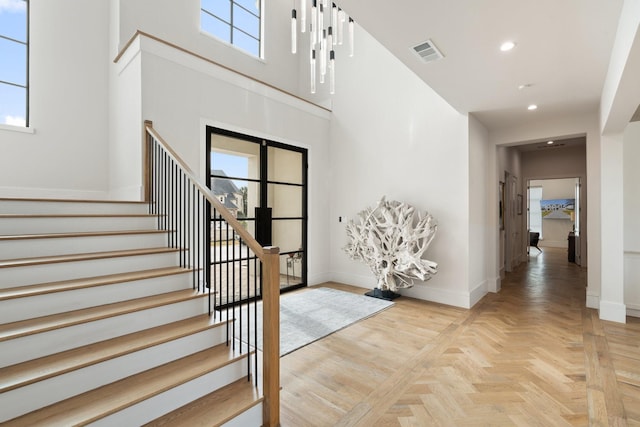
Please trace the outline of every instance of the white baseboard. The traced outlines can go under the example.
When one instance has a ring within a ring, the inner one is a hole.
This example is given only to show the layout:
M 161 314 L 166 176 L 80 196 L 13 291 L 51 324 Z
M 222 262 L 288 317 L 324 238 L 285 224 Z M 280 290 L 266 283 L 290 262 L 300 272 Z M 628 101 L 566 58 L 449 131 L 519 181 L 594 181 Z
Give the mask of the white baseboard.
M 635 317 L 640 318 L 640 305 L 636 305 L 626 304 L 626 312 L 627 316 Z
M 410 297 L 457 307 L 466 308 L 471 308 L 471 294 L 467 292 L 454 292 L 429 286 L 428 283 L 421 283 L 407 289 L 402 289 L 399 293 L 402 295 Z
M 627 315 L 635 317 L 640 317 L 640 286 L 638 286 L 638 277 L 640 277 L 640 251 L 625 250 L 624 255 L 624 276 L 625 298 L 625 302 L 627 309 Z
M 414 284 L 412 288 L 401 289 L 398 293 L 404 296 L 463 308 L 469 308 L 473 305 L 471 301 L 477 299 L 481 293 L 480 299 L 484 295 L 483 290 L 484 282 L 474 289 L 473 298 L 471 293 L 465 292 L 454 292 L 430 286 L 428 282 Z M 331 275 L 333 281 L 347 284 L 367 289 L 374 289 L 376 281 L 373 275 L 358 275 L 354 274 L 333 272 Z
M 108 200 L 108 195 L 107 191 L 89 190 L 63 189 L 24 187 L 0 187 L 0 198 L 22 198 L 45 199 L 57 199 L 90 200 Z
M 376 286 L 376 281 L 372 274 L 371 276 L 365 275 L 360 275 L 347 273 L 331 272 L 329 281 L 333 281 L 367 289 L 372 289 Z
M 470 296 L 470 300 L 469 302 L 471 308 L 477 303 L 488 293 L 487 285 L 488 283 L 486 279 L 480 283 L 471 291 Z
M 322 284 L 331 281 L 331 277 L 329 273 L 324 273 L 320 274 L 309 274 L 307 278 L 307 282 L 308 286 L 314 286 Z
M 615 302 L 605 301 L 600 300 L 599 309 L 599 315 L 600 319 L 605 320 L 612 321 L 620 323 L 626 323 L 626 309 L 625 304 Z
M 599 295 L 589 294 L 589 290 L 587 290 L 586 301 L 586 306 L 589 308 L 595 309 L 599 309 L 600 300 Z
M 487 290 L 489 292 L 496 293 L 500 291 L 501 289 L 501 277 L 496 277 L 488 279 Z

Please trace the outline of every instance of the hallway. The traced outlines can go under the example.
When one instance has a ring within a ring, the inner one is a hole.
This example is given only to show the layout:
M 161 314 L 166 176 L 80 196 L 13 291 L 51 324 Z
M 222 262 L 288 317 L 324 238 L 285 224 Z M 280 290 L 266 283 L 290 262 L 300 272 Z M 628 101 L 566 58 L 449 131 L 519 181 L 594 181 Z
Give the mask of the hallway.
M 470 310 L 400 297 L 392 308 L 281 358 L 282 400 L 281 418 L 283 426 L 369 426 L 373 425 L 424 426 L 434 425 L 549 426 L 623 425 L 640 426 L 640 319 L 628 317 L 626 325 L 600 321 L 596 311 L 584 308 L 586 271 L 566 261 L 566 250 L 550 248 L 521 265 L 503 281 L 501 293 L 488 295 Z M 364 289 L 332 283 L 327 286 L 360 293 Z

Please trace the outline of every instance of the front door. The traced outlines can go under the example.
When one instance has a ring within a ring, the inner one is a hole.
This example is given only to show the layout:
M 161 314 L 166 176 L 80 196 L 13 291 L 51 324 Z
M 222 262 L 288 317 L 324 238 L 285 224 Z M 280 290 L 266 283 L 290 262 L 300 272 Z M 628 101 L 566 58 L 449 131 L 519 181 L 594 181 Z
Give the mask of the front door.
M 307 265 L 306 261 L 307 211 L 307 150 L 302 148 L 212 127 L 207 127 L 207 157 L 210 174 L 209 184 L 214 194 L 236 217 L 262 246 L 276 246 L 280 248 L 280 286 L 282 290 L 306 286 Z M 227 238 L 215 243 L 213 249 L 224 255 L 228 253 L 232 256 L 237 253 L 242 257 L 242 249 L 228 249 L 229 245 L 239 245 Z M 225 227 L 214 218 L 212 229 Z M 218 235 L 225 235 L 222 230 Z

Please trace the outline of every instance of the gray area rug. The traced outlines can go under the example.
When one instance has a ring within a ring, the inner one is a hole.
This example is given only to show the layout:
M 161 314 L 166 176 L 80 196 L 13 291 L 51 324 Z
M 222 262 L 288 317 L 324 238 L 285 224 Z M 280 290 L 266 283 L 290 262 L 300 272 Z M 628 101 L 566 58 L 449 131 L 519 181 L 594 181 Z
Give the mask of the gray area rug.
M 329 288 L 315 288 L 304 291 L 283 295 L 280 300 L 280 356 L 285 355 L 356 322 L 371 316 L 393 305 L 393 302 Z M 262 303 L 257 303 L 258 327 L 258 348 L 262 350 Z M 247 319 L 247 307 L 245 306 L 236 316 L 236 326 L 241 315 L 243 324 Z M 254 307 L 252 303 L 249 307 L 250 320 L 254 319 Z M 242 341 L 247 342 L 245 334 L 243 334 Z

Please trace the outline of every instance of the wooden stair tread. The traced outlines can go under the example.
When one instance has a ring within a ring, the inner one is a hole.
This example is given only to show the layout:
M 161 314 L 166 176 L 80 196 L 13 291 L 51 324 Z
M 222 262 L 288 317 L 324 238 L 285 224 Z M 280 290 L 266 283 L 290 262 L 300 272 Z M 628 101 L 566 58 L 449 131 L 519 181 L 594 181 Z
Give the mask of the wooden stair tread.
M 39 202 L 52 202 L 75 203 L 96 203 L 119 204 L 134 204 L 145 205 L 149 203 L 145 201 L 110 200 L 96 199 L 77 199 L 59 198 L 32 198 L 10 197 L 0 197 L 0 201 Z
M 0 235 L 0 241 L 17 240 L 42 239 L 55 238 L 89 237 L 114 236 L 132 235 L 141 234 L 165 234 L 169 232 L 165 230 L 146 229 L 144 230 L 127 230 L 105 231 L 74 232 L 58 233 L 27 234 L 15 235 Z
M 39 257 L 4 260 L 0 261 L 0 268 L 29 266 L 67 262 L 93 260 L 107 258 L 113 258 L 153 254 L 157 254 L 175 252 L 179 252 L 179 248 L 158 247 L 152 248 L 136 249 L 113 251 L 84 253 L 80 254 L 75 254 Z
M 0 325 L 0 341 L 52 330 L 133 312 L 196 298 L 204 298 L 207 294 L 199 294 L 190 289 L 186 289 L 152 296 L 67 312 L 9 323 Z
M 26 297 L 93 287 L 138 280 L 181 274 L 191 272 L 193 269 L 176 266 L 115 274 L 61 281 L 37 284 L 4 289 L 0 289 L 0 301 L 11 299 Z
M 65 373 L 120 356 L 203 331 L 211 328 L 223 326 L 226 322 L 212 323 L 212 319 L 207 313 L 198 316 L 140 331 L 88 345 L 6 367 L 0 369 L 0 393 L 4 392 Z
M 259 394 L 257 388 L 246 378 L 242 378 L 228 385 L 144 425 L 146 427 L 177 426 L 183 426 L 187 427 L 204 425 L 209 426 L 220 426 L 234 418 L 264 400 Z
M 103 213 L 78 214 L 74 213 L 45 213 L 23 214 L 9 213 L 11 214 L 0 214 L 0 219 L 7 218 L 22 218 L 26 219 L 37 218 L 121 218 L 132 217 L 136 218 L 143 217 L 156 217 L 159 215 L 143 213 L 145 214 L 127 213 L 123 214 Z
M 93 422 L 149 398 L 220 368 L 246 355 L 239 355 L 224 343 L 154 368 L 95 389 L 6 422 L 3 426 L 58 426 L 81 425 Z

